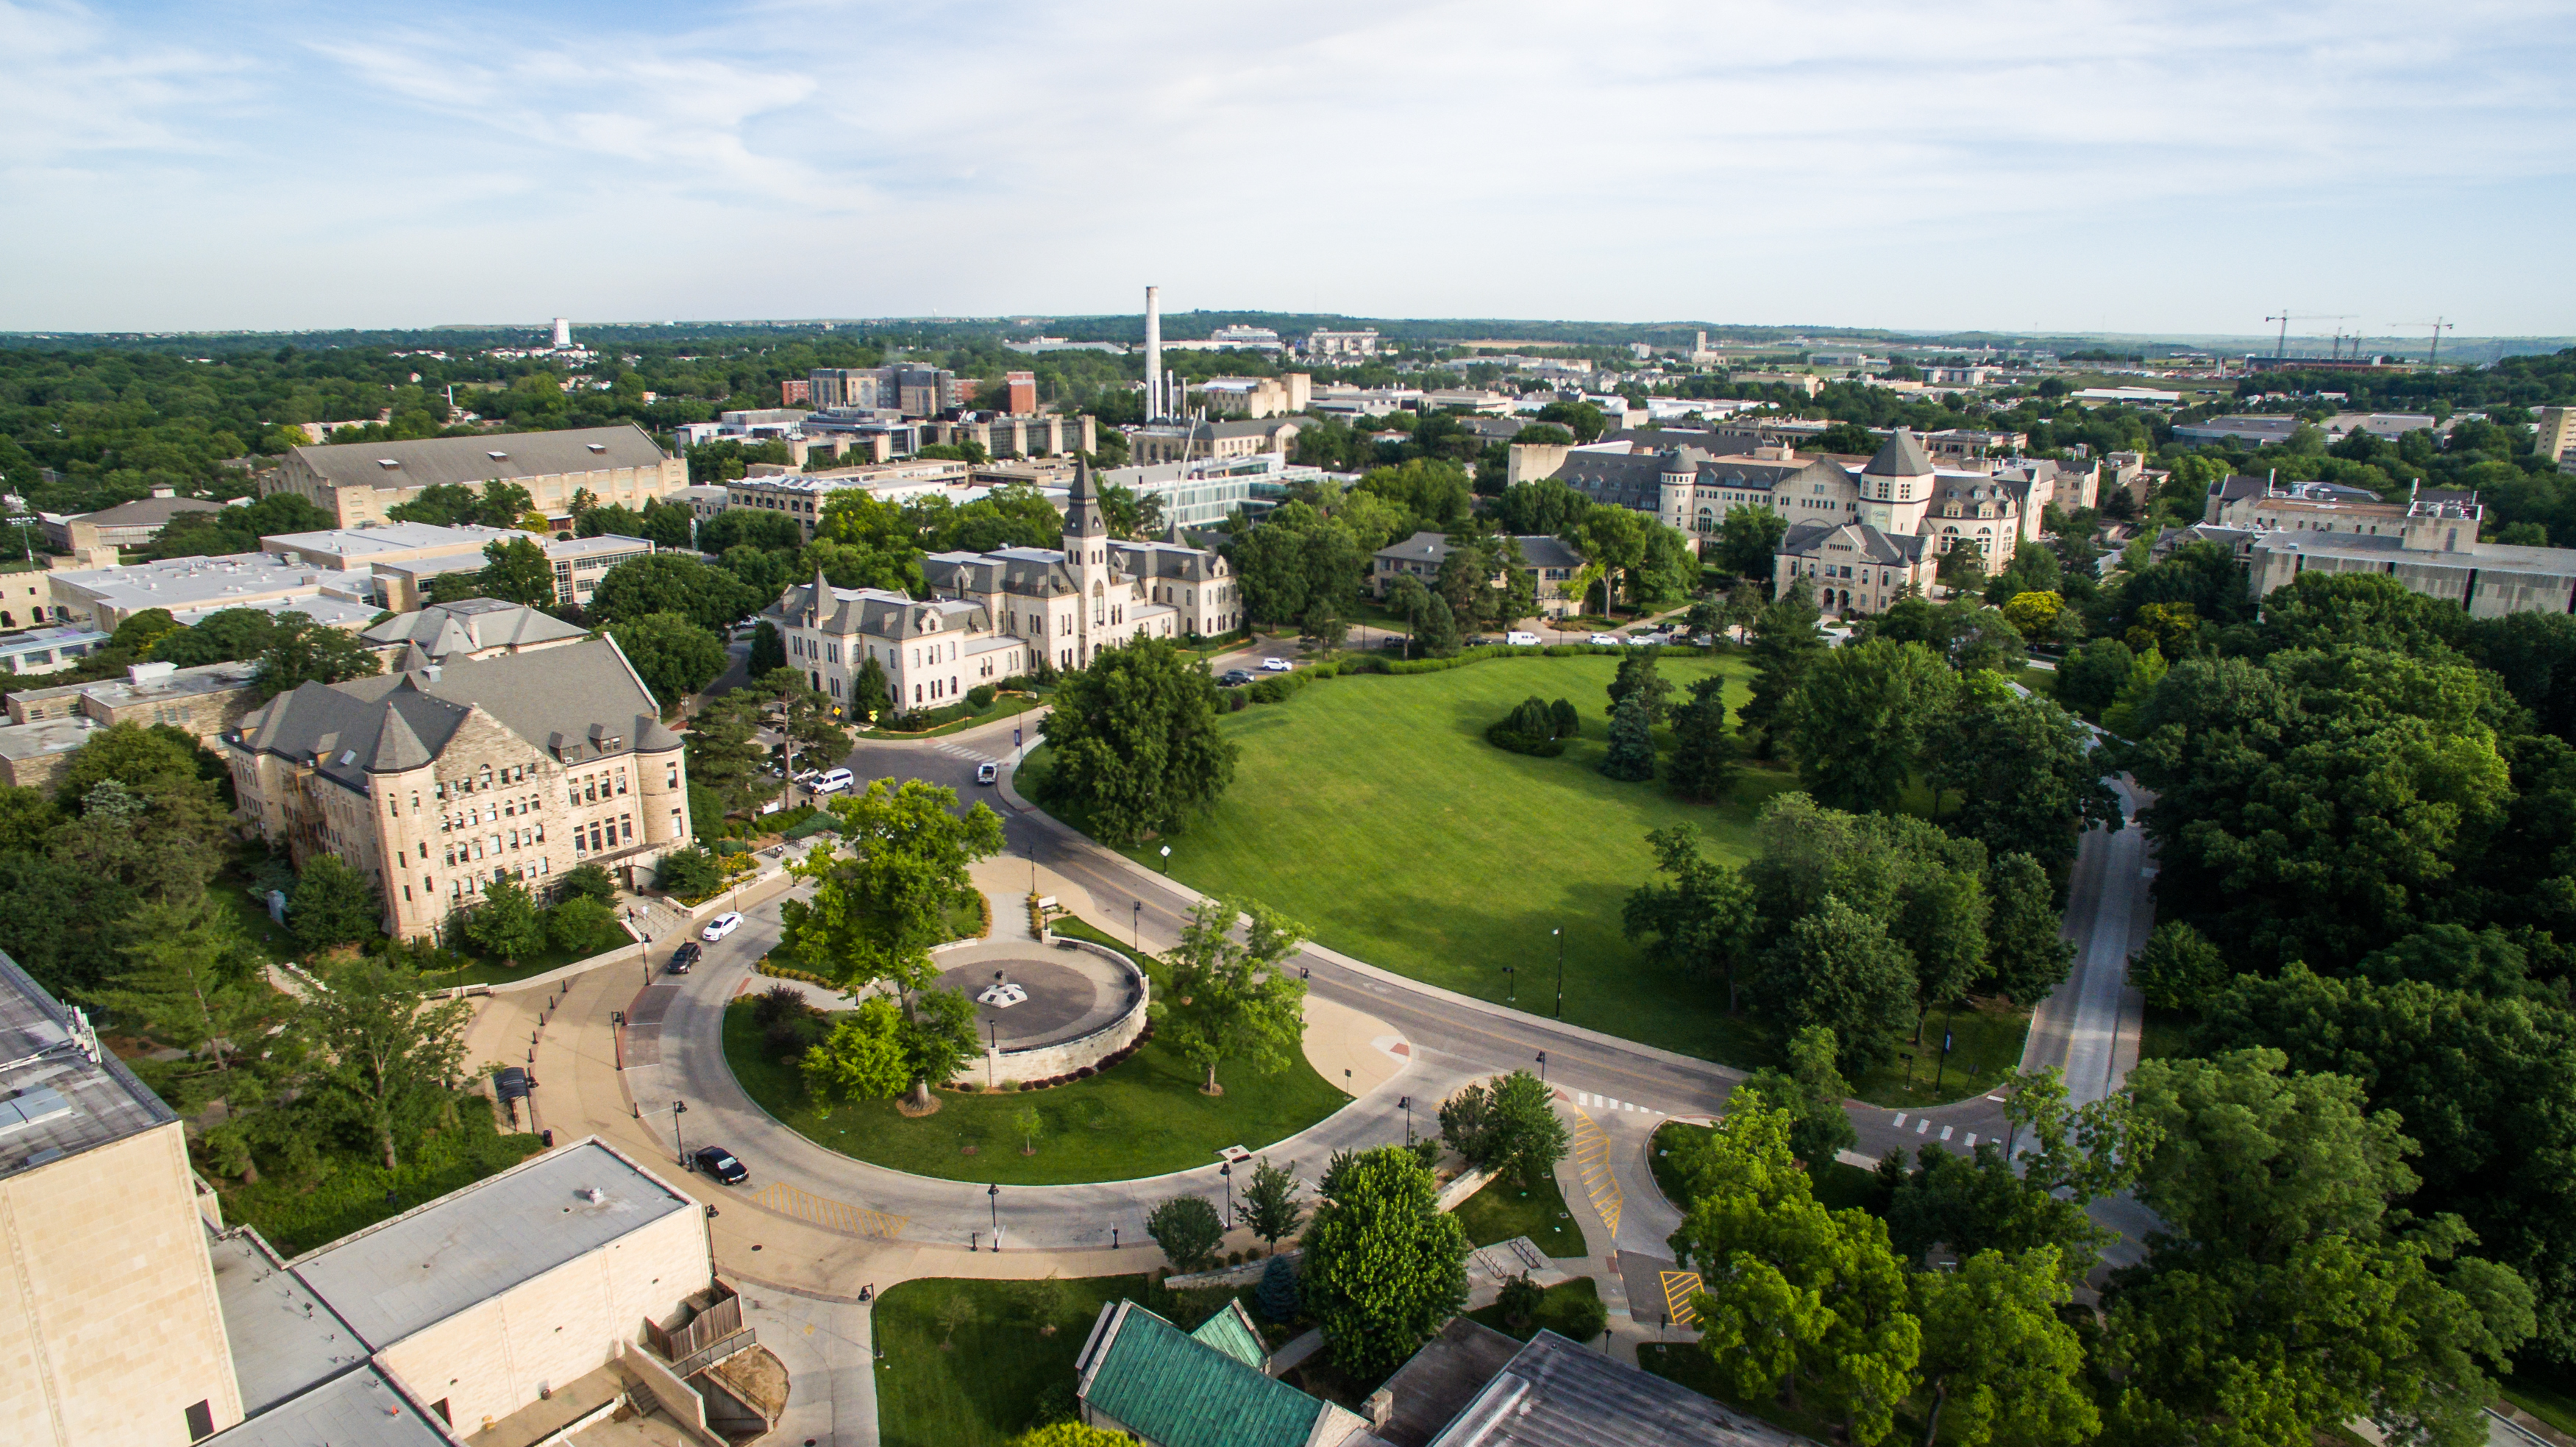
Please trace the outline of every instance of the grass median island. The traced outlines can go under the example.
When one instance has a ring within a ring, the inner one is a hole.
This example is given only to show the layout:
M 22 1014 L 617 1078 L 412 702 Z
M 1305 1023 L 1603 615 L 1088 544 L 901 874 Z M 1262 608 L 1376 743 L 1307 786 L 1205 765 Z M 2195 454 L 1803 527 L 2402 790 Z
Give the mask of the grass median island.
M 747 998 L 728 1005 L 724 1028 L 725 1056 L 738 1082 L 769 1115 L 828 1149 L 885 1167 L 934 1178 L 1016 1185 L 1064 1184 L 1132 1179 L 1211 1165 L 1218 1150 L 1235 1144 L 1256 1150 L 1296 1134 L 1347 1104 L 1349 1097 L 1318 1075 L 1301 1054 L 1282 1070 L 1265 1074 L 1231 1062 L 1219 1070 L 1227 1092 L 1214 1098 L 1199 1093 L 1200 1074 L 1174 1051 L 1154 1041 L 1103 1074 L 1050 1089 L 1021 1092 L 940 1092 L 941 1110 L 925 1118 L 905 1118 L 890 1100 L 824 1108 L 811 1099 L 795 1066 L 764 1039 Z M 1034 1154 L 1024 1154 L 1018 1115 L 1034 1106 L 1042 1123 Z
M 1519 1009 L 1552 1010 L 1559 926 L 1564 927 L 1566 1020 L 1704 1058 L 1754 1065 L 1770 1059 L 1769 1031 L 1746 1018 L 1728 1018 L 1716 988 L 1649 965 L 1618 929 L 1625 896 L 1656 873 L 1646 833 L 1686 821 L 1699 827 L 1711 858 L 1742 864 L 1761 804 L 1794 783 L 1787 771 L 1749 767 L 1731 803 L 1706 807 L 1675 800 L 1659 784 L 1616 783 L 1597 772 L 1608 746 L 1607 689 L 1620 660 L 1606 655 L 1493 659 L 1426 675 L 1355 675 L 1311 684 L 1286 704 L 1256 706 L 1222 717 L 1219 727 L 1243 748 L 1235 779 L 1216 811 L 1183 834 L 1123 852 L 1145 868 L 1163 868 L 1159 847 L 1171 844 L 1170 875 L 1201 891 L 1255 898 L 1309 925 L 1319 943 L 1429 984 L 1502 1003 L 1511 965 Z M 1485 742 L 1484 729 L 1531 696 L 1569 699 L 1581 714 L 1582 732 L 1557 759 L 1510 754 Z M 1712 672 L 1729 677 L 1728 704 L 1744 702 L 1750 668 L 1738 657 L 1671 654 L 1659 666 L 1678 694 Z M 1018 789 L 1034 799 L 1048 762 L 1042 750 L 1020 769 Z
M 1586 1242 L 1552 1175 L 1528 1187 L 1515 1177 L 1497 1177 L 1460 1204 L 1454 1213 L 1473 1245 L 1486 1246 L 1526 1235 L 1548 1257 L 1581 1257 L 1587 1254 Z

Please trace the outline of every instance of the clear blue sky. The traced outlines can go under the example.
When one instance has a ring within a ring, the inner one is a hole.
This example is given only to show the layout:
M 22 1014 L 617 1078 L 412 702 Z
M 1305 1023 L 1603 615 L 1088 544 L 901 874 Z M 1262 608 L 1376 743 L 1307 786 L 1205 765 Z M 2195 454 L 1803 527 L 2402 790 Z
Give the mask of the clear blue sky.
M 2270 312 L 2351 313 L 2365 330 L 2442 313 L 2469 335 L 2576 333 L 2576 6 L 2556 4 L 1773 3 L 1127 3 L 170 5 L 0 0 L 0 329 L 379 327 L 459 322 L 1134 311 L 1149 280 L 1172 307 L 2071 330 L 2263 332 Z

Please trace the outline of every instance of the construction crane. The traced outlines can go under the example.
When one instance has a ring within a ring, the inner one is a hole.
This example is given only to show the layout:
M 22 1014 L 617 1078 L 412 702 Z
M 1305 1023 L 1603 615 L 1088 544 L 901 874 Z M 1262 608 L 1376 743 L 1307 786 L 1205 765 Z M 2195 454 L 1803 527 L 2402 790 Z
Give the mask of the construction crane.
M 2283 313 L 2265 318 L 2266 322 L 2281 322 L 2280 336 L 2276 349 L 2276 360 L 2286 357 L 2286 336 L 2288 323 L 2295 320 L 2329 320 L 2338 321 L 2352 319 L 2352 314 L 2290 314 L 2285 309 Z
M 2432 333 L 2431 352 L 2427 367 L 2437 365 L 2439 344 L 2441 333 L 2446 330 L 2456 329 L 2456 325 L 2438 318 L 2430 321 L 2390 322 L 2389 326 L 2422 326 L 2430 328 Z

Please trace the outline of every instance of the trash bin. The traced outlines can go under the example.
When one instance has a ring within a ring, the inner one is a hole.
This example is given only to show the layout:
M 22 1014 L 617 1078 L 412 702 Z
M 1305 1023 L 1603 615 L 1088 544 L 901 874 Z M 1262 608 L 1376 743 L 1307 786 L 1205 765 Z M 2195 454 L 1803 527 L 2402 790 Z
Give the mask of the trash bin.
M 541 1141 L 544 1148 L 551 1149 L 554 1144 L 553 1133 L 550 1128 L 540 1131 Z

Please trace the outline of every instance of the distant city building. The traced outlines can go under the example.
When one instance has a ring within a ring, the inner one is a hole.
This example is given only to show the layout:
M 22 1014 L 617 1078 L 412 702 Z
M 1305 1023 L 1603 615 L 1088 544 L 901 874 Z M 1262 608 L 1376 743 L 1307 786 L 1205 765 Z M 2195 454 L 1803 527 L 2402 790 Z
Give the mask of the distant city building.
M 558 525 L 569 524 L 575 494 L 586 491 L 599 502 L 634 508 L 688 483 L 685 461 L 664 455 L 649 435 L 630 423 L 611 427 L 293 448 L 263 483 L 262 493 L 292 492 L 316 504 L 342 528 L 384 521 L 386 510 L 416 498 L 423 486 L 455 484 L 478 488 L 488 481 L 513 482 L 529 490 L 533 508 Z
M 1340 417 L 1383 416 L 1399 411 L 1418 411 L 1423 408 L 1424 394 L 1420 389 L 1408 387 L 1364 388 L 1340 385 L 1328 385 L 1313 389 L 1309 410 L 1322 415 Z
M 152 543 L 175 517 L 186 512 L 212 513 L 229 504 L 208 499 L 177 496 L 172 488 L 156 488 L 149 497 L 84 514 L 70 515 L 41 515 L 41 531 L 50 546 L 86 561 L 95 550 L 137 549 Z
M 564 869 L 589 862 L 628 872 L 631 888 L 647 887 L 655 862 L 691 837 L 681 740 L 658 720 L 662 708 L 609 636 L 440 664 L 419 646 L 407 647 L 386 674 L 333 685 L 307 683 L 254 711 L 224 743 L 243 820 L 301 865 L 316 852 L 330 853 L 377 883 L 383 894 L 386 932 L 400 940 L 434 935 L 455 911 L 476 906 L 488 885 L 511 878 L 545 898 Z
M 2302 422 L 2295 416 L 2239 416 L 2215 417 L 2199 423 L 2179 425 L 2173 429 L 2172 438 L 2178 444 L 2188 446 L 2235 442 L 2257 446 L 2286 443 Z
M 2428 414 L 2342 412 L 2319 424 L 2329 443 L 2341 440 L 2354 432 L 2365 432 L 2384 441 L 2396 441 L 2408 433 L 2418 431 L 2442 432 L 2443 428 L 2436 418 Z
M 182 624 L 192 624 L 210 612 L 239 607 L 259 607 L 271 612 L 298 611 L 336 626 L 363 627 L 380 608 L 378 584 L 367 571 L 339 571 L 264 551 L 211 557 L 193 556 L 126 567 L 48 572 L 45 576 L 57 615 L 109 633 L 133 615 L 153 608 L 167 609 Z
M 961 385 L 952 370 L 920 366 L 896 364 L 865 369 L 818 369 L 809 373 L 808 399 L 819 409 L 846 410 L 887 410 L 909 417 L 931 417 L 966 404 Z
M 1283 349 L 1282 339 L 1275 329 L 1243 325 L 1235 325 L 1217 329 L 1211 333 L 1209 340 L 1215 347 L 1252 350 L 1275 354 Z
M 971 412 L 954 420 L 930 421 L 919 424 L 924 445 L 972 443 L 983 448 L 988 456 L 999 458 L 1045 457 L 1097 451 L 1096 420 L 1089 415 L 1009 415 Z
M 2150 388 L 2126 385 L 2082 389 L 2070 394 L 2075 401 L 2110 404 L 2172 406 L 2180 404 L 2180 393 Z
M 491 599 L 469 599 L 400 615 L 364 630 L 360 638 L 396 666 L 408 661 L 408 650 L 416 646 L 433 666 L 511 655 L 581 642 L 589 631 L 536 608 Z
M 2536 409 L 2535 454 L 2565 464 L 2576 463 L 2576 407 L 2555 406 Z
M 527 539 L 544 553 L 557 576 L 556 605 L 585 606 L 601 577 L 616 564 L 655 551 L 650 540 L 616 534 L 568 539 L 480 525 L 393 524 L 262 537 L 262 546 L 269 554 L 376 580 L 372 597 L 388 610 L 404 613 L 423 606 L 434 577 L 461 572 L 478 572 L 489 563 L 485 550 L 492 544 Z
M 1040 336 L 1022 341 L 1004 342 L 1005 346 L 1012 350 L 1031 355 L 1060 351 L 1094 351 L 1112 355 L 1125 355 L 1129 349 L 1122 344 L 1105 341 L 1070 341 L 1061 337 Z
M 2247 546 L 2250 585 L 2258 599 L 2310 572 L 2384 574 L 2395 578 L 2410 591 L 2460 608 L 2472 617 L 2489 618 L 2524 612 L 2576 613 L 2576 549 L 2476 542 L 2474 520 L 2454 505 L 2425 503 L 2432 526 L 2376 535 L 2339 530 L 2256 532 Z
M 1291 450 L 1302 424 L 1293 417 L 1151 426 L 1134 429 L 1128 433 L 1131 461 L 1138 464 L 1185 461 L 1197 458 L 1221 459 L 1270 452 L 1285 454 Z
M 552 320 L 552 346 L 559 350 L 569 349 L 572 345 L 572 335 L 571 324 L 567 318 L 557 317 Z
M 1029 371 L 1011 371 L 1004 375 L 1005 400 L 1004 411 L 1015 416 L 1031 415 L 1039 410 L 1036 374 Z
M 1371 357 L 1377 354 L 1380 334 L 1373 328 L 1353 331 L 1314 330 L 1308 335 L 1303 350 L 1308 358 Z
M 915 460 L 810 473 L 763 469 L 723 486 L 729 507 L 784 513 L 798 520 L 810 541 L 820 514 L 833 495 L 846 490 L 863 490 L 882 501 L 898 503 L 918 497 L 945 496 L 956 502 L 964 502 L 970 471 L 967 463 L 951 460 Z
M 1199 528 L 1223 523 L 1239 509 L 1258 517 L 1283 499 L 1291 483 L 1324 478 L 1322 469 L 1290 463 L 1282 452 L 1262 452 L 1243 455 L 1135 465 L 1104 471 L 1098 475 L 1102 485 L 1114 485 L 1160 500 L 1166 527 Z
M 1808 354 L 1807 359 L 1811 364 L 1831 367 L 1858 368 L 1888 365 L 1888 358 L 1872 356 L 1863 351 L 1816 351 Z
M 1312 400 L 1311 375 L 1297 371 L 1274 377 L 1214 377 L 1193 386 L 1209 413 L 1219 416 L 1257 419 L 1306 411 Z
M 69 627 L 38 627 L 0 637 L 0 670 L 13 674 L 44 673 L 68 667 L 106 643 L 112 636 L 112 631 Z
M 783 379 L 780 383 L 781 394 L 780 399 L 781 406 L 790 406 L 801 403 L 810 404 L 812 392 L 811 379 Z

